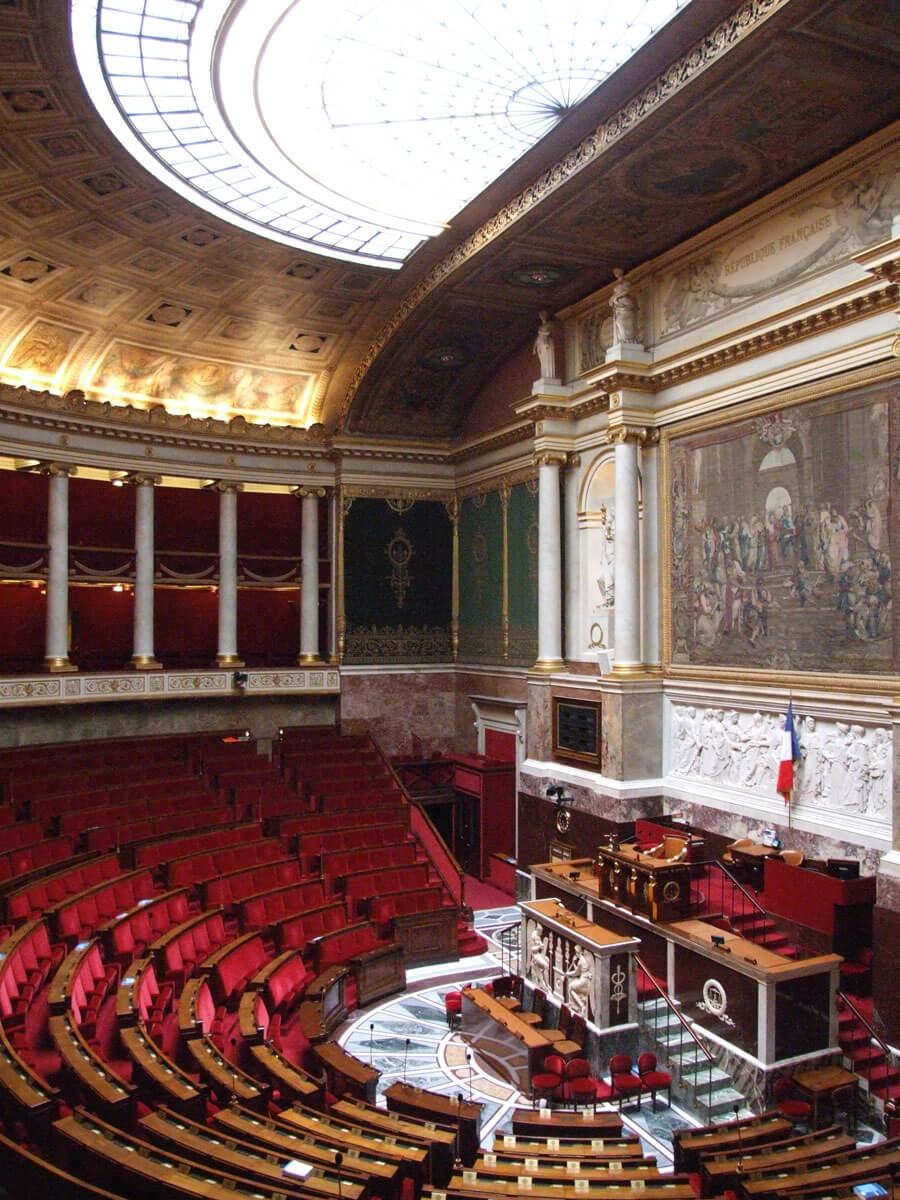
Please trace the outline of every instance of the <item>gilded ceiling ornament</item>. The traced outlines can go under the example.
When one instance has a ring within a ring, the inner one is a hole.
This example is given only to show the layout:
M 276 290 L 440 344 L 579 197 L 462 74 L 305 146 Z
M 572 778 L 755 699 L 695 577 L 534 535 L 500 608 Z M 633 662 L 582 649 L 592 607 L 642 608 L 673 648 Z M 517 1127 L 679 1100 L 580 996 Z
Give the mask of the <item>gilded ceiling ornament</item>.
M 392 566 L 392 570 L 389 579 L 389 584 L 394 595 L 398 608 L 402 608 L 412 580 L 408 570 L 409 564 L 415 553 L 414 547 L 403 529 L 399 526 L 385 550 Z

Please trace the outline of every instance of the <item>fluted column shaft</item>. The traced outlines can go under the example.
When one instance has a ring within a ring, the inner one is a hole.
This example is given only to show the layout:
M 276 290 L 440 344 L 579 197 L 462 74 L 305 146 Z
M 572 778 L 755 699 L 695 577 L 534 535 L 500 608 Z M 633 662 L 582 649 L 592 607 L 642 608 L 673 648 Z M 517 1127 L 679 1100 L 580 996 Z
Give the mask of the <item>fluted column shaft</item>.
M 135 501 L 135 578 L 133 648 L 132 664 L 136 669 L 147 670 L 158 669 L 161 665 L 154 657 L 154 488 L 159 481 L 157 476 L 136 475 L 130 480 L 136 486 Z
M 237 654 L 237 495 L 240 485 L 220 483 L 216 485 L 220 495 L 219 522 L 219 578 L 218 601 L 218 643 L 217 664 L 221 666 L 243 666 Z
M 319 501 L 325 494 L 325 489 L 301 487 L 294 491 L 301 501 L 301 592 L 299 665 L 320 662 L 319 629 L 318 609 L 319 603 Z
M 47 593 L 45 641 L 45 667 L 54 672 L 77 670 L 68 659 L 69 517 L 69 476 L 75 468 L 59 464 L 49 464 L 43 470 L 48 476 L 48 526 L 47 530 L 48 552 Z
M 615 442 L 615 547 L 614 672 L 629 673 L 639 669 L 641 664 L 641 608 L 639 510 L 638 443 L 644 432 L 620 426 L 609 435 Z
M 538 567 L 538 658 L 535 666 L 537 670 L 551 671 L 563 668 L 561 629 L 561 598 L 562 586 L 561 563 L 560 490 L 560 469 L 565 460 L 564 453 L 549 452 L 538 455 L 539 474 Z

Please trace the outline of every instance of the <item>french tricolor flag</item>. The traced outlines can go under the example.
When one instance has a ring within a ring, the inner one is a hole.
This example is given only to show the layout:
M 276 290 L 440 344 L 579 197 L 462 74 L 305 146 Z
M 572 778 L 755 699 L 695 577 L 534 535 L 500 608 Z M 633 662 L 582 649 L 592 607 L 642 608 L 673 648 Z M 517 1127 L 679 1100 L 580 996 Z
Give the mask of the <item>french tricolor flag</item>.
M 782 734 L 780 758 L 776 790 L 784 796 L 786 802 L 789 803 L 794 784 L 794 765 L 802 756 L 794 725 L 791 702 L 788 709 Z

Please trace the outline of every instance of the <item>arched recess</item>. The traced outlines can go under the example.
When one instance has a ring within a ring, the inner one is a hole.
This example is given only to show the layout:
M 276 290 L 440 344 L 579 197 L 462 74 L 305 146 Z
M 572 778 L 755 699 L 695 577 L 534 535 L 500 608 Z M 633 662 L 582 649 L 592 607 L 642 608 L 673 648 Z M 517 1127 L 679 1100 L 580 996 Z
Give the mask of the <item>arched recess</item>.
M 613 450 L 605 449 L 588 466 L 584 473 L 578 507 L 579 557 L 581 568 L 578 626 L 570 635 L 576 658 L 583 660 L 595 660 L 611 646 L 614 599 L 614 584 L 615 468 Z

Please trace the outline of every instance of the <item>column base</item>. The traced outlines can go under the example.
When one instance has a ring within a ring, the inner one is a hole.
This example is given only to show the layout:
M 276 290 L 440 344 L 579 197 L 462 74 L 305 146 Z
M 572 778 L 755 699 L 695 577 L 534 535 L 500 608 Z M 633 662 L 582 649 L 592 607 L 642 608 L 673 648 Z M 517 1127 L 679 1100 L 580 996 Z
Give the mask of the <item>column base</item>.
M 162 670 L 162 663 L 157 660 L 151 655 L 136 655 L 132 656 L 129 665 L 136 670 Z
M 649 674 L 653 674 L 646 664 L 640 663 L 623 663 L 615 662 L 612 667 L 611 675 L 624 678 L 639 677 L 645 677 Z
M 543 673 L 554 673 L 565 669 L 566 665 L 565 660 L 558 658 L 553 659 L 547 658 L 538 658 L 531 671 Z
M 216 659 L 216 665 L 220 667 L 230 667 L 241 668 L 246 664 L 235 654 L 217 654 Z
M 44 662 L 44 667 L 49 671 L 53 673 L 72 673 L 78 671 L 78 667 L 70 661 L 66 656 L 61 657 L 45 657 Z
M 326 662 L 317 654 L 299 654 L 297 662 L 299 666 L 324 666 Z

